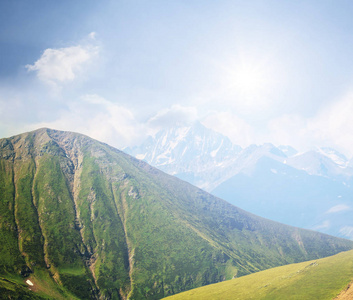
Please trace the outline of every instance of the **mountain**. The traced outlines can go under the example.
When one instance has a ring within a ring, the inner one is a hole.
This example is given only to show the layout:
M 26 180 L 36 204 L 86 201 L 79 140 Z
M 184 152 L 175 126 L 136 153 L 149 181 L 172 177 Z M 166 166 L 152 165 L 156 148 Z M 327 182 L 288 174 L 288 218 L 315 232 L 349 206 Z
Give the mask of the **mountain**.
M 279 146 L 278 147 L 279 151 L 280 150 L 288 157 L 294 156 L 294 155 L 298 154 L 298 151 L 292 147 L 288 145 L 281 145 Z
M 349 238 L 353 238 L 352 232 L 344 230 L 353 226 L 353 221 L 351 217 L 352 205 L 352 193 L 351 184 L 344 184 L 344 182 L 321 176 L 314 175 L 310 175 L 305 171 L 296 169 L 286 164 L 279 162 L 268 157 L 262 157 L 251 170 L 245 170 L 222 183 L 212 191 L 213 194 L 256 214 L 281 222 L 295 226 L 319 230 L 334 235 Z
M 166 172 L 200 187 L 225 200 L 258 215 L 294 226 L 317 230 L 337 236 L 353 239 L 353 221 L 351 217 L 352 203 L 353 164 L 343 155 L 331 148 L 317 148 L 308 152 L 300 153 L 290 146 L 275 146 L 269 143 L 261 145 L 251 145 L 243 149 L 227 141 L 227 149 L 238 149 L 225 155 L 218 156 L 216 160 L 212 158 L 212 150 L 204 151 L 208 148 L 195 145 L 192 152 L 185 156 L 180 155 L 181 151 L 174 150 L 183 148 L 183 143 L 192 143 L 192 141 L 202 141 L 201 145 L 205 144 L 220 145 L 219 141 L 226 140 L 227 138 L 204 127 L 199 122 L 187 127 L 177 127 L 160 131 L 155 138 L 149 138 L 149 142 L 153 147 L 153 151 L 144 144 L 130 153 L 161 169 Z M 150 153 L 163 153 L 164 160 L 162 164 L 157 160 L 151 159 Z M 202 138 L 195 133 L 194 127 L 205 133 Z M 172 135 L 168 132 L 181 132 L 187 131 L 187 135 Z M 168 152 L 161 148 L 161 144 L 166 145 Z M 199 157 L 203 158 L 201 163 Z
M 155 137 L 149 137 L 139 146 L 124 149 L 125 152 L 156 167 L 169 174 L 176 176 L 210 192 L 218 186 L 236 174 L 249 172 L 250 168 L 255 166 L 260 158 L 267 157 L 299 170 L 304 170 L 307 174 L 330 178 L 334 180 L 347 181 L 353 176 L 353 160 L 349 160 L 342 154 L 332 148 L 324 147 L 300 153 L 292 147 L 281 145 L 277 147 L 270 143 L 266 143 L 262 145 L 251 145 L 243 149 L 238 145 L 233 144 L 227 137 L 203 126 L 200 122 L 195 122 L 188 125 L 179 125 L 159 131 Z
M 172 176 L 166 174 L 116 149 L 80 134 L 46 129 L 40 129 L 35 131 L 0 140 L 0 291 L 10 297 L 27 297 L 29 291 L 23 286 L 25 281 L 34 292 L 29 297 L 60 299 L 157 299 L 196 287 L 237 277 L 276 266 L 323 257 L 353 248 L 353 242 L 318 233 L 284 225 L 255 216 Z
M 143 143 L 139 146 L 124 149 L 125 152 L 139 159 L 143 160 L 165 172 L 187 181 L 201 188 L 208 190 L 212 183 L 223 177 L 224 170 L 232 163 L 242 149 L 240 146 L 232 144 L 228 138 L 205 127 L 200 122 L 196 122 L 190 125 L 181 125 L 163 130 L 157 133 L 155 137 L 150 137 Z
M 200 299 L 207 300 L 236 300 L 265 299 L 280 300 L 284 299 L 329 300 L 333 299 L 338 300 L 347 300 L 352 299 L 353 293 L 352 278 L 353 280 L 353 251 L 348 251 L 334 256 L 302 263 L 288 265 L 267 270 L 256 273 L 224 282 L 211 285 L 192 290 L 166 298 L 169 300 L 196 300 Z
M 329 234 L 341 237 L 353 239 L 353 221 L 351 217 L 351 212 L 353 208 L 352 197 L 352 170 L 348 165 L 348 160 L 342 155 L 331 149 L 319 149 L 303 153 L 298 153 L 291 156 L 283 156 L 285 152 L 278 153 L 266 151 L 254 156 L 253 151 L 246 155 L 248 162 L 242 164 L 242 169 L 234 175 L 221 183 L 211 191 L 217 196 L 258 215 L 294 226 L 317 230 Z M 256 147 L 260 150 L 267 144 Z M 281 149 L 276 147 L 272 145 L 273 149 Z
M 349 165 L 349 161 L 345 156 L 333 149 L 327 148 L 317 148 L 317 149 L 295 155 L 288 158 L 287 163 L 288 164 L 298 169 L 306 171 L 309 175 L 316 175 L 326 177 L 341 179 L 343 180 L 353 175 L 353 169 Z

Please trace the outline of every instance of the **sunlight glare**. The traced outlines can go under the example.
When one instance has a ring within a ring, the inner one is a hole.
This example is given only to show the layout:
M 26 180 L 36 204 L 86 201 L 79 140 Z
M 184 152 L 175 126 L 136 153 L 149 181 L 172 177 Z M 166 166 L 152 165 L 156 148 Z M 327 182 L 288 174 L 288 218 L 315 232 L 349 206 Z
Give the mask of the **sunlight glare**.
M 254 57 L 245 56 L 241 56 L 237 59 L 232 61 L 226 67 L 222 68 L 225 70 L 224 85 L 225 90 L 227 90 L 228 98 L 227 102 L 233 107 L 247 112 L 260 111 L 264 109 L 271 108 L 276 98 L 276 94 L 280 92 L 281 86 L 281 81 L 283 85 L 283 77 L 274 59 Z
M 269 87 L 270 81 L 265 71 L 260 69 L 259 67 L 255 67 L 250 65 L 251 66 L 242 66 L 235 70 L 233 80 L 234 87 L 240 94 L 244 94 L 246 95 L 250 93 L 259 92 L 264 90 Z

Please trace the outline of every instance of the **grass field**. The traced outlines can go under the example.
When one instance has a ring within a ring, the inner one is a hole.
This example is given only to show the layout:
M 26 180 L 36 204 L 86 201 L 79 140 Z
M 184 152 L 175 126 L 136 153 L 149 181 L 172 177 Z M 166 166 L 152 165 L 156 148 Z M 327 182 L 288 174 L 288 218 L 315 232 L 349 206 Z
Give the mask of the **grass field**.
M 249 299 L 297 299 L 303 300 L 318 299 L 322 300 L 335 298 L 342 290 L 346 289 L 348 285 L 353 279 L 353 251 L 348 251 L 333 256 L 321 259 L 279 267 L 223 282 L 195 289 L 166 298 L 164 298 L 170 300 L 213 299 L 211 300 L 220 299 L 224 300 L 231 299 L 240 299 L 244 300 Z

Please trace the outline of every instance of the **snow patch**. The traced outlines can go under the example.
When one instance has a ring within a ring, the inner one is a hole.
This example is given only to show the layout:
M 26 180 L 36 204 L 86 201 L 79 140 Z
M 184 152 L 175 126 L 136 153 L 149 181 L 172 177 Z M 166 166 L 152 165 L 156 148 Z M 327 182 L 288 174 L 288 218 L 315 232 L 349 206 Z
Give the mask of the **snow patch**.
M 28 279 L 27 278 L 26 283 L 30 286 L 34 286 L 34 284 Z
M 167 142 L 168 134 L 166 134 L 163 138 L 161 142 L 162 147 L 165 146 L 166 142 Z
M 347 167 L 349 162 L 348 161 L 344 156 L 335 150 L 330 148 L 320 148 L 319 147 L 318 152 L 325 156 L 329 158 L 340 167 L 342 168 L 346 168 Z
M 279 172 L 275 169 L 271 169 L 271 172 L 275 174 L 277 174 Z
M 210 154 L 213 159 L 215 157 L 222 146 L 223 144 L 223 138 L 220 145 L 216 150 L 211 151 L 211 153 Z
M 137 154 L 136 157 L 137 159 L 142 160 L 146 157 L 146 154 Z

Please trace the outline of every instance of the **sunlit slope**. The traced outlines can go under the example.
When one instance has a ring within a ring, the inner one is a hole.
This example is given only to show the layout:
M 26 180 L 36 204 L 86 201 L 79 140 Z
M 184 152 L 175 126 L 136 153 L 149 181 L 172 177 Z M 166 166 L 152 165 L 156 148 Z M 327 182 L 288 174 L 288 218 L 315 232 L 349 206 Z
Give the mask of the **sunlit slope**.
M 65 298 L 94 299 L 157 299 L 189 289 L 285 264 L 320 258 L 353 248 L 353 242 L 314 232 L 291 227 L 257 217 L 184 182 L 166 174 L 109 146 L 79 134 L 45 129 L 40 130 L 0 140 L 0 278 L 14 278 L 20 282 L 29 277 L 35 284 L 34 289 L 57 299 L 60 295 Z
M 335 298 L 341 291 L 346 289 L 348 285 L 353 279 L 353 251 L 348 251 L 329 257 L 317 260 L 283 266 L 263 271 L 231 280 L 203 287 L 185 292 L 166 298 L 172 300 L 193 300 L 191 299 L 215 300 L 219 299 L 226 300 L 232 300 L 239 299 L 243 300 L 252 299 L 276 299 L 280 300 L 287 299 L 310 300 L 312 299 L 327 300 Z

